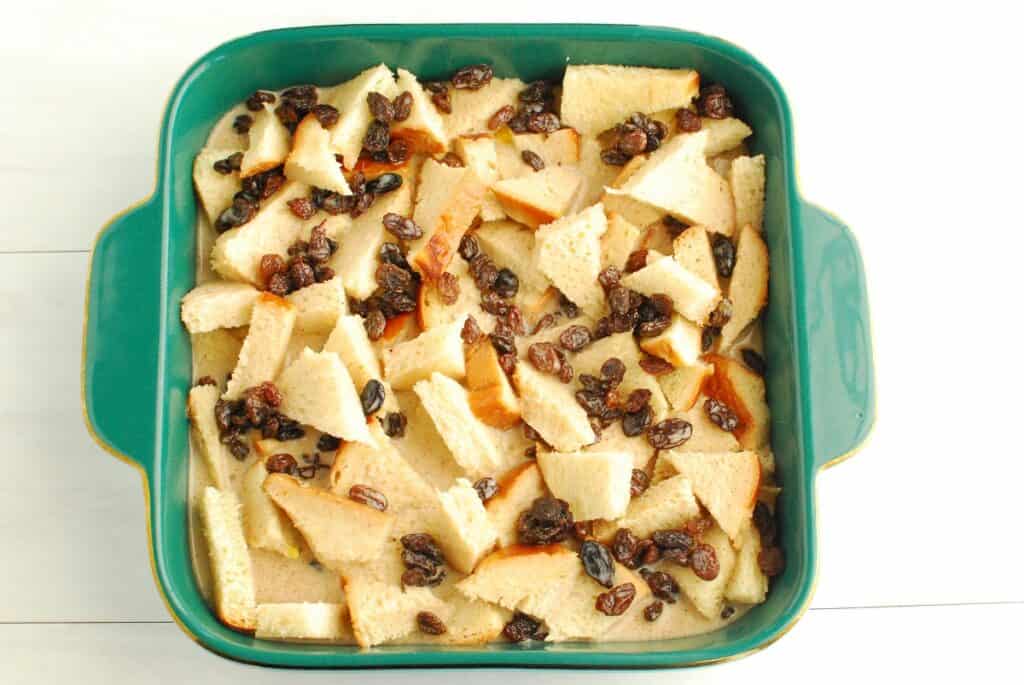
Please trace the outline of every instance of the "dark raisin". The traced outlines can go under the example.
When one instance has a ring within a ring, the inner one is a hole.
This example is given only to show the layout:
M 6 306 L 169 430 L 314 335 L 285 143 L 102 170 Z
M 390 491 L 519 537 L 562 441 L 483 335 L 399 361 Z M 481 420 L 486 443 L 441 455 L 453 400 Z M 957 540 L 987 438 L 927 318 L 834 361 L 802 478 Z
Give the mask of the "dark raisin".
M 385 262 L 397 267 L 406 271 L 411 271 L 411 268 L 406 259 L 399 244 L 391 242 L 386 242 L 381 245 L 378 255 L 381 262 Z
M 581 325 L 571 325 L 562 331 L 559 337 L 559 343 L 563 349 L 572 352 L 577 352 L 587 346 L 591 341 L 591 335 L 589 329 Z
M 406 416 L 400 412 L 388 412 L 381 423 L 384 433 L 389 437 L 403 437 L 405 433 L 407 422 Z
M 644 406 L 639 411 L 624 413 L 622 420 L 622 430 L 624 435 L 628 437 L 635 437 L 641 435 L 650 425 L 652 421 L 652 413 L 649 406 Z
M 375 379 L 371 379 L 364 386 L 360 394 L 360 400 L 364 415 L 369 416 L 373 414 L 379 410 L 383 404 L 385 397 L 385 389 L 383 383 Z
M 571 319 L 576 318 L 579 314 L 579 309 L 577 305 L 570 300 L 563 294 L 559 292 L 559 303 L 560 311 L 566 318 Z
M 646 621 L 653 622 L 657 620 L 661 615 L 663 610 L 664 604 L 661 600 L 656 600 L 644 608 L 643 615 Z
M 640 368 L 648 374 L 657 376 L 671 372 L 675 369 L 672 364 L 660 358 L 651 356 L 648 356 L 641 359 L 639 363 Z
M 270 278 L 276 274 L 280 274 L 286 270 L 286 262 L 282 256 L 275 254 L 266 254 L 261 258 L 259 268 L 262 281 L 269 284 Z
M 315 264 L 320 264 L 326 261 L 331 255 L 331 247 L 325 232 L 324 222 L 312 229 L 310 240 L 307 247 L 307 255 Z
M 279 441 L 287 441 L 300 439 L 305 436 L 305 431 L 298 422 L 284 417 L 278 417 L 279 425 L 276 437 Z
M 283 453 L 279 453 L 268 458 L 265 463 L 265 468 L 268 473 L 284 473 L 294 475 L 298 467 L 296 460 L 291 454 Z
M 697 517 L 686 522 L 683 527 L 683 530 L 698 539 L 714 526 L 714 521 L 709 517 Z
M 653 571 L 642 570 L 641 575 L 645 580 L 650 588 L 652 593 L 655 597 L 671 604 L 676 602 L 679 591 L 679 586 L 673 577 L 668 573 L 661 571 Z
M 450 93 L 445 85 L 437 83 L 432 83 L 428 89 L 431 93 L 431 100 L 437 110 L 450 115 L 452 111 Z
M 531 150 L 523 150 L 521 154 L 521 159 L 535 171 L 539 171 L 545 169 L 545 164 L 542 158 L 535 152 Z
M 625 273 L 632 273 L 638 271 L 646 266 L 648 251 L 645 249 L 640 249 L 630 253 L 627 259 L 624 269 Z
M 223 159 L 216 161 L 213 166 L 214 170 L 221 174 L 226 175 L 239 170 L 243 153 L 239 152 L 236 152 Z
M 340 117 L 339 111 L 331 105 L 327 104 L 318 104 L 313 107 L 311 111 L 322 127 L 329 128 L 335 125 L 338 121 Z
M 518 293 L 519 287 L 519 280 L 515 273 L 505 267 L 498 271 L 492 286 L 493 290 L 500 296 L 504 298 L 509 298 L 513 297 Z
M 755 527 L 759 533 L 762 545 L 769 546 L 775 543 L 777 536 L 777 526 L 774 516 L 769 508 L 764 502 L 758 501 L 755 505 L 753 512 L 753 522 Z
M 557 375 L 561 365 L 557 352 L 557 348 L 553 344 L 545 342 L 531 344 L 527 351 L 528 358 L 532 365 L 540 371 L 548 374 Z
M 461 332 L 461 337 L 464 343 L 472 345 L 483 339 L 484 335 L 474 317 L 471 315 L 466 319 Z
M 601 159 L 606 165 L 613 166 L 623 166 L 628 163 L 631 157 L 616 148 L 604 150 L 600 154 Z
M 663 217 L 662 221 L 669 235 L 674 238 L 680 235 L 689 228 L 689 225 L 670 215 L 667 215 Z
M 385 329 L 387 321 L 383 314 L 379 310 L 369 311 L 364 321 L 364 324 L 368 337 L 372 341 L 377 340 L 381 338 Z
M 471 262 L 480 252 L 479 245 L 474 236 L 469 234 L 466 234 L 461 238 L 458 250 L 460 257 L 467 262 Z
M 602 613 L 609 616 L 618 616 L 624 613 L 632 603 L 636 595 L 635 586 L 631 583 L 624 583 L 611 588 L 609 591 L 599 594 L 596 600 L 595 608 Z
M 661 549 L 650 539 L 645 539 L 638 542 L 636 563 L 639 565 L 650 565 L 655 563 L 661 559 Z
M 524 613 L 517 611 L 509 622 L 504 627 L 502 631 L 503 636 L 512 642 L 521 642 L 527 640 L 543 640 L 547 633 L 543 628 L 541 621 Z
M 436 614 L 426 611 L 420 611 L 416 617 L 417 623 L 419 630 L 423 633 L 431 635 L 440 635 L 445 633 L 447 629 L 444 623 Z
M 510 305 L 504 317 L 504 321 L 515 335 L 526 335 L 526 325 L 521 310 L 515 305 Z
M 448 272 L 443 272 L 440 276 L 437 283 L 437 289 L 443 303 L 447 305 L 452 305 L 457 302 L 460 292 L 460 287 L 458 279 L 452 274 Z
M 741 354 L 744 364 L 752 371 L 758 375 L 764 376 L 766 369 L 766 364 L 764 359 L 756 350 L 749 348 L 742 348 Z
M 371 92 L 367 94 L 367 103 L 372 116 L 375 119 L 386 124 L 391 123 L 395 117 L 395 109 L 392 101 L 378 92 Z
M 783 553 L 780 547 L 776 546 L 772 546 L 762 549 L 758 556 L 758 563 L 761 570 L 767 577 L 773 577 L 781 574 L 785 567 L 785 562 Z
M 521 102 L 532 103 L 542 102 L 550 97 L 552 90 L 552 83 L 542 80 L 529 83 L 527 87 L 519 93 L 518 98 Z
M 444 557 L 440 548 L 432 536 L 426 533 L 411 533 L 401 536 L 400 542 L 404 549 L 429 557 L 434 560 L 439 564 L 444 563 Z
M 387 153 L 387 162 L 394 164 L 400 164 L 408 160 L 411 154 L 411 149 L 409 144 L 405 139 L 399 138 L 394 138 L 389 142 Z
M 696 102 L 697 110 L 704 116 L 715 119 L 723 119 L 731 117 L 733 113 L 733 104 L 724 87 L 718 84 L 712 84 L 701 89 L 700 94 Z
M 587 575 L 606 588 L 611 588 L 614 581 L 615 568 L 611 554 L 605 546 L 594 540 L 587 540 L 582 543 L 578 554 Z
M 662 549 L 662 559 L 666 561 L 672 562 L 680 566 L 688 567 L 690 562 L 689 555 L 689 550 L 677 548 Z
M 292 214 L 301 219 L 305 220 L 310 218 L 316 213 L 317 209 L 311 199 L 306 197 L 299 197 L 288 201 L 287 204 Z
M 634 561 L 637 555 L 638 540 L 628 528 L 620 528 L 616 533 L 612 542 L 611 552 L 616 561 L 630 568 L 635 568 Z
M 724 278 L 728 278 L 732 275 L 735 265 L 736 253 L 734 245 L 728 237 L 720 234 L 715 234 L 712 240 L 712 254 L 715 262 L 717 274 Z
M 258 201 L 243 191 L 235 195 L 231 205 L 221 213 L 215 223 L 215 229 L 219 232 L 223 232 L 249 222 L 259 209 Z
M 340 448 L 341 442 L 340 438 L 335 437 L 325 433 L 318 438 L 317 445 L 317 450 L 324 452 L 336 451 Z
M 395 173 L 385 173 L 367 182 L 365 186 L 365 192 L 369 195 L 381 195 L 398 189 L 403 184 L 403 177 Z
M 630 489 L 630 493 L 631 497 L 636 497 L 643 494 L 650 487 L 650 478 L 644 470 L 638 469 L 633 469 L 631 474 Z
M 356 484 L 349 489 L 348 496 L 351 500 L 380 511 L 386 511 L 388 504 L 387 499 L 384 494 L 366 485 Z
M 650 445 L 658 449 L 671 449 L 682 444 L 692 436 L 692 424 L 680 418 L 670 418 L 653 425 L 647 430 L 647 439 Z
M 253 117 L 247 114 L 240 114 L 233 120 L 233 129 L 239 134 L 244 134 L 248 133 L 253 123 Z
M 248 110 L 255 112 L 263 109 L 264 105 L 276 102 L 276 97 L 272 92 L 257 90 L 246 99 L 245 104 Z
M 413 98 L 410 92 L 406 91 L 395 97 L 393 104 L 393 120 L 400 122 L 405 120 L 410 116 L 413 103 Z
M 390 140 L 390 136 L 388 124 L 378 120 L 374 120 L 369 126 L 363 140 L 363 148 L 371 152 L 386 151 Z
M 614 314 L 626 314 L 630 309 L 630 290 L 621 286 L 616 286 L 609 291 L 607 299 L 610 310 Z
M 681 132 L 691 133 L 701 130 L 701 121 L 700 116 L 695 112 L 685 108 L 677 111 L 675 117 L 677 129 Z
M 499 486 L 496 480 L 492 477 L 485 477 L 476 481 L 473 486 L 482 501 L 486 502 L 498 493 L 499 489 Z
M 236 435 L 229 438 L 226 444 L 230 452 L 237 460 L 242 461 L 249 455 L 249 446 L 238 436 Z
M 315 273 L 312 267 L 304 261 L 299 260 L 293 262 L 288 270 L 288 275 L 293 289 L 296 290 L 306 287 L 315 283 Z
M 499 365 L 505 373 L 507 375 L 511 377 L 514 373 L 517 362 L 517 356 L 513 353 L 506 353 L 504 354 L 500 354 L 498 359 Z
M 718 576 L 720 569 L 719 562 L 714 548 L 705 543 L 698 543 L 690 553 L 690 566 L 696 575 L 703 580 L 708 581 L 713 580 Z
M 528 545 L 544 545 L 563 541 L 569 536 L 573 522 L 573 518 L 568 505 L 565 501 L 549 497 L 542 497 L 534 500 L 529 509 L 522 512 L 517 521 L 517 530 L 520 543 Z
M 274 111 L 275 115 L 284 126 L 290 131 L 294 132 L 301 117 L 300 112 L 292 102 L 282 102 Z
M 618 286 L 621 276 L 621 272 L 615 266 L 608 266 L 598 274 L 598 281 L 606 293 Z
M 622 405 L 623 410 L 628 413 L 639 411 L 644 407 L 648 405 L 652 397 L 652 393 L 649 389 L 641 388 L 632 391 Z
M 487 125 L 490 130 L 497 130 L 508 124 L 515 114 L 515 109 L 510 105 L 506 105 L 495 112 L 490 118 Z
M 625 365 L 620 359 L 612 357 L 605 361 L 602 365 L 600 371 L 602 379 L 608 383 L 612 388 L 617 386 L 622 382 L 626 370 Z
M 726 404 L 713 398 L 708 398 L 704 404 L 704 410 L 710 421 L 724 431 L 731 432 L 735 430 L 739 425 L 739 419 L 735 412 Z
M 401 240 L 411 241 L 422 237 L 424 231 L 410 218 L 404 217 L 399 214 L 388 212 L 383 217 L 383 225 L 386 230 Z
M 218 384 L 212 377 L 208 375 L 204 375 L 198 379 L 195 383 L 196 387 L 208 385 L 214 386 Z
M 640 323 L 636 328 L 636 335 L 641 338 L 646 338 L 655 337 L 659 335 L 669 328 L 671 324 L 671 319 L 667 318 L 658 318 L 651 321 Z
M 401 577 L 402 585 L 408 587 L 422 587 L 439 585 L 446 578 L 446 571 L 442 568 L 438 566 L 431 569 L 424 569 L 416 567 L 410 568 L 404 571 Z
M 279 407 L 283 401 L 283 396 L 274 383 L 267 381 L 257 386 L 255 391 L 267 405 L 273 408 Z
M 684 530 L 672 529 L 655 531 L 652 535 L 652 539 L 657 546 L 663 549 L 679 549 L 688 550 L 694 545 L 694 540 L 692 536 Z
M 730 605 L 726 605 L 720 612 L 720 618 L 723 620 L 728 620 L 734 615 L 736 610 L 734 606 Z
M 550 112 L 543 112 L 530 115 L 527 121 L 527 128 L 530 132 L 537 133 L 551 133 L 559 129 L 561 125 L 557 115 Z
M 514 340 L 510 337 L 493 334 L 488 335 L 491 343 L 499 355 L 515 355 L 517 351 Z
M 476 64 L 460 68 L 453 76 L 451 80 L 453 87 L 457 89 L 462 89 L 477 90 L 489 84 L 493 77 L 493 69 L 490 65 L 484 64 Z
M 380 262 L 377 267 L 375 274 L 375 279 L 377 284 L 386 291 L 399 292 L 409 292 L 412 286 L 413 280 L 412 274 L 408 271 L 400 267 L 388 262 Z
M 647 149 L 648 137 L 644 130 L 634 128 L 630 128 L 620 134 L 615 148 L 625 156 L 632 157 L 642 153 Z

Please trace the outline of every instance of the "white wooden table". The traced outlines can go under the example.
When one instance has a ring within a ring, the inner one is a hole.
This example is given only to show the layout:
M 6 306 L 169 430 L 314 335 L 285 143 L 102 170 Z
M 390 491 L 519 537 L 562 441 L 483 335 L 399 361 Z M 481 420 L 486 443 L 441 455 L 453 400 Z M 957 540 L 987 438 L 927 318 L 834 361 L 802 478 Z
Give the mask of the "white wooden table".
M 320 23 L 444 20 L 653 22 L 696 29 L 730 38 L 761 57 L 785 85 L 796 113 L 802 188 L 807 197 L 835 211 L 856 229 L 868 267 L 876 345 L 880 418 L 873 437 L 860 455 L 819 477 L 820 579 L 811 611 L 789 635 L 770 649 L 751 658 L 684 674 L 695 683 L 758 677 L 845 680 L 978 676 L 993 682 L 1022 682 L 1015 653 L 1024 613 L 1020 490 L 1024 474 L 1019 391 L 1024 385 L 1019 330 L 1022 262 L 1020 82 L 1014 20 L 976 2 L 957 16 L 931 7 L 926 15 L 888 3 L 833 9 L 828 5 L 678 3 L 673 11 L 582 2 L 516 2 L 497 7 L 458 2 L 426 8 L 420 3 L 275 3 L 252 0 L 240 6 L 185 0 L 153 8 L 142 2 L 58 3 L 36 0 L 7 8 L 0 29 L 0 60 L 7 85 L 0 97 L 0 198 L 6 214 L 0 242 L 0 426 L 5 436 L 0 486 L 0 682 L 325 682 L 356 677 L 374 682 L 478 682 L 481 672 L 285 673 L 227 662 L 193 645 L 170 620 L 156 592 L 147 559 L 142 493 L 138 475 L 94 446 L 82 424 L 79 383 L 83 290 L 92 238 L 109 216 L 151 192 L 160 111 L 175 79 L 200 53 L 229 37 L 268 27 Z M 530 672 L 537 682 L 668 682 L 680 676 L 669 671 L 634 673 Z

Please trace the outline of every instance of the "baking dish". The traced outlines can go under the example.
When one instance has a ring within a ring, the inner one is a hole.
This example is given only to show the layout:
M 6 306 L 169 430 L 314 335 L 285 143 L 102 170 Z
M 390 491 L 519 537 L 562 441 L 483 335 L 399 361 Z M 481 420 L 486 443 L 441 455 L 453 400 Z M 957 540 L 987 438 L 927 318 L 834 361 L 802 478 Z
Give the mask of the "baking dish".
M 198 60 L 178 82 L 167 105 L 160 135 L 156 189 L 151 197 L 113 219 L 100 234 L 94 248 L 87 291 L 82 380 L 86 420 L 95 439 L 108 451 L 140 469 L 146 490 L 152 567 L 168 609 L 183 630 L 204 647 L 227 657 L 260 664 L 307 667 L 347 667 L 485 665 L 585 667 L 649 667 L 690 665 L 735 657 L 761 648 L 784 634 L 808 607 L 816 573 L 815 476 L 820 469 L 848 455 L 865 439 L 874 419 L 874 377 L 863 265 L 852 233 L 836 219 L 800 198 L 795 181 L 791 117 L 786 99 L 774 76 L 745 51 L 719 39 L 669 28 L 561 24 L 557 25 L 386 25 L 292 28 L 255 34 L 225 43 Z M 738 115 L 755 129 L 751 149 L 767 158 L 766 238 L 771 256 L 770 297 L 764 326 L 774 449 L 783 490 L 779 506 L 782 543 L 787 555 L 787 569 L 775 580 L 767 602 L 723 630 L 711 634 L 659 642 L 520 645 L 505 644 L 476 647 L 396 646 L 369 649 L 267 642 L 222 627 L 200 595 L 189 558 L 187 505 L 189 452 L 185 400 L 192 379 L 189 337 L 179 319 L 179 300 L 194 284 L 196 202 L 192 187 L 192 162 L 218 116 L 257 88 L 278 88 L 299 83 L 336 84 L 379 62 L 405 67 L 425 79 L 441 79 L 467 63 L 490 62 L 499 76 L 517 76 L 525 80 L 559 77 L 566 62 L 696 68 L 706 82 L 722 82 L 734 96 Z

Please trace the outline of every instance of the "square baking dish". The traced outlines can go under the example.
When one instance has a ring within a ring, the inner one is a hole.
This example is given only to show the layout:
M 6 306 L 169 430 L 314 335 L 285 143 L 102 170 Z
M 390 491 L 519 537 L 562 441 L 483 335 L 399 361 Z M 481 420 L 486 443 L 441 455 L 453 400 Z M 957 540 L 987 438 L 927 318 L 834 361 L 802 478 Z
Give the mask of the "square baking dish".
M 229 658 L 260 664 L 302 667 L 462 666 L 653 667 L 693 665 L 736 657 L 766 646 L 784 634 L 805 611 L 813 592 L 816 569 L 815 477 L 819 470 L 849 455 L 865 439 L 874 419 L 874 377 L 863 265 L 853 235 L 838 220 L 800 198 L 795 181 L 791 114 L 783 92 L 773 75 L 747 52 L 720 39 L 670 28 L 596 25 L 466 25 L 333 26 L 283 29 L 251 35 L 225 43 L 198 60 L 181 78 L 168 101 L 160 134 L 157 183 L 153 196 L 111 220 L 96 239 L 87 290 L 82 379 L 86 421 L 99 445 L 141 470 L 146 497 L 152 568 L 169 611 L 181 628 L 204 647 Z M 638 643 L 498 644 L 474 647 L 388 646 L 369 649 L 262 641 L 221 626 L 199 592 L 189 555 L 187 524 L 189 435 L 184 403 L 191 383 L 190 339 L 179 318 L 179 300 L 195 284 L 196 204 L 192 183 L 192 160 L 220 115 L 257 88 L 278 88 L 303 83 L 334 85 L 377 63 L 409 69 L 424 79 L 442 79 L 468 63 L 489 62 L 497 75 L 524 79 L 560 78 L 567 62 L 697 68 L 704 82 L 722 82 L 733 96 L 738 116 L 754 127 L 751 149 L 767 159 L 765 233 L 771 256 L 770 296 L 764 324 L 773 445 L 782 492 L 779 504 L 781 537 L 787 560 L 786 571 L 774 581 L 767 601 L 721 631 L 689 638 Z

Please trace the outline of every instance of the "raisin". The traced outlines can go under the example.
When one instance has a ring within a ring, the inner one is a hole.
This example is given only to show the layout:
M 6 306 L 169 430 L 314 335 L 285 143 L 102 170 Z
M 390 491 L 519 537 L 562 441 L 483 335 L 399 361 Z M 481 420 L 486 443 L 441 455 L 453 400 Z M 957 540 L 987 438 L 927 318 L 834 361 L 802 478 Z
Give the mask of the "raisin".
M 521 642 L 527 640 L 542 640 L 546 637 L 547 632 L 543 627 L 541 621 L 527 614 L 517 611 L 509 622 L 504 627 L 502 631 L 503 636 L 512 642 Z
M 594 533 L 594 521 L 577 521 L 573 524 L 572 531 L 572 536 L 578 541 L 583 542 L 593 537 Z
M 686 522 L 683 527 L 683 530 L 692 536 L 698 538 L 702 536 L 713 527 L 714 521 L 708 517 L 697 517 Z
M 635 437 L 640 435 L 650 426 L 652 419 L 652 412 L 648 405 L 637 411 L 625 413 L 622 419 L 622 430 L 624 435 L 628 437 Z
M 628 163 L 631 158 L 630 156 L 615 148 L 602 150 L 600 157 L 605 164 L 611 166 L 623 166 Z
M 490 65 L 484 64 L 476 64 L 460 68 L 453 76 L 451 80 L 454 88 L 459 89 L 479 90 L 490 83 L 493 77 L 493 69 Z
M 325 433 L 318 438 L 317 445 L 317 450 L 324 452 L 337 451 L 340 447 L 341 443 L 341 439 Z
M 454 305 L 458 299 L 460 292 L 460 288 L 458 280 L 454 275 L 448 272 L 443 272 L 440 276 L 437 285 L 437 289 L 443 303 L 447 305 Z
M 608 591 L 598 595 L 595 604 L 595 608 L 602 613 L 609 616 L 618 616 L 624 613 L 632 603 L 636 595 L 635 586 L 631 583 L 623 583 L 612 588 Z
M 506 353 L 504 354 L 500 354 L 498 359 L 499 365 L 505 373 L 507 375 L 511 377 L 514 373 L 517 362 L 517 357 L 515 353 Z
M 637 553 L 638 540 L 628 528 L 619 528 L 613 539 L 611 548 L 612 554 L 616 561 L 630 568 L 635 568 L 634 560 L 635 560 Z
M 670 529 L 656 531 L 652 535 L 652 539 L 656 545 L 664 550 L 671 549 L 681 549 L 687 551 L 693 546 L 694 540 L 692 536 L 684 530 Z
M 526 335 L 526 325 L 521 310 L 515 305 L 510 305 L 504 317 L 504 322 L 515 335 Z
M 735 412 L 726 404 L 713 398 L 708 398 L 704 404 L 704 410 L 710 421 L 724 431 L 731 432 L 735 430 L 739 425 L 739 419 Z
M 257 90 L 246 99 L 245 102 L 246 108 L 250 111 L 257 112 L 264 108 L 264 104 L 270 104 L 276 102 L 276 96 L 272 93 L 267 91 Z
M 406 91 L 395 97 L 392 107 L 392 113 L 393 121 L 400 122 L 406 120 L 410 116 L 413 103 L 413 98 L 410 92 Z
M 297 290 L 311 285 L 315 282 L 315 274 L 312 267 L 304 261 L 294 261 L 288 269 L 288 275 L 292 285 L 293 289 Z
M 696 575 L 703 580 L 708 581 L 713 580 L 718 576 L 720 568 L 715 549 L 706 543 L 699 543 L 694 547 L 690 553 L 690 566 Z
M 448 89 L 444 84 L 436 82 L 425 83 L 424 86 L 431 94 L 431 101 L 438 110 L 449 115 L 452 112 L 450 95 Z
M 557 348 L 551 343 L 542 342 L 531 344 L 527 351 L 528 358 L 532 365 L 540 371 L 548 374 L 557 375 L 560 369 L 561 363 L 557 353 Z
M 385 262 L 397 267 L 405 271 L 411 271 L 411 267 L 408 263 L 398 243 L 386 242 L 381 245 L 378 255 L 381 262 Z
M 311 218 L 316 213 L 317 209 L 311 199 L 306 197 L 299 197 L 288 201 L 287 204 L 293 215 L 304 220 Z
M 240 170 L 240 166 L 243 152 L 236 152 L 223 159 L 216 161 L 213 165 L 214 170 L 223 175 L 231 174 L 231 172 Z
M 233 120 L 233 128 L 235 132 L 241 135 L 248 133 L 253 123 L 253 117 L 247 114 L 240 114 Z
M 400 267 L 388 262 L 379 263 L 375 273 L 375 279 L 378 285 L 385 291 L 397 292 L 400 293 L 407 292 L 411 289 L 413 281 L 412 274 L 408 271 Z
M 721 620 L 728 620 L 734 615 L 736 610 L 734 606 L 728 605 L 721 610 L 720 615 Z
M 559 303 L 560 311 L 566 318 L 571 319 L 576 318 L 579 314 L 579 309 L 577 305 L 570 300 L 563 294 L 559 292 Z
M 416 224 L 411 218 L 404 217 L 399 214 L 388 212 L 383 217 L 383 227 L 390 233 L 394 235 L 399 239 L 409 241 L 417 239 L 423 236 L 423 229 Z
M 690 562 L 689 555 L 689 550 L 686 550 L 678 548 L 671 548 L 661 550 L 662 559 L 666 561 L 673 562 L 678 565 L 684 567 L 688 567 Z
M 367 182 L 365 188 L 365 192 L 369 195 L 378 195 L 387 193 L 397 189 L 403 184 L 403 179 L 401 175 L 394 173 L 385 173 Z
M 395 117 L 395 109 L 391 100 L 378 92 L 369 92 L 367 95 L 367 103 L 372 116 L 376 120 L 386 124 L 391 123 Z
M 464 162 L 460 156 L 453 152 L 449 152 L 444 155 L 440 161 L 440 163 L 453 168 L 461 168 L 465 166 Z
M 384 386 L 379 380 L 371 379 L 364 386 L 360 394 L 360 400 L 364 415 L 369 416 L 373 414 L 379 410 L 383 404 L 385 397 L 385 390 Z
M 529 509 L 522 512 L 517 521 L 517 528 L 519 543 L 527 545 L 544 545 L 564 541 L 568 536 L 573 523 L 573 518 L 568 505 L 565 501 L 549 497 L 542 497 L 534 500 Z
M 647 439 L 650 445 L 658 449 L 671 449 L 682 444 L 692 436 L 692 424 L 680 418 L 670 418 L 653 425 L 647 430 Z
M 643 407 L 647 406 L 651 399 L 653 393 L 648 389 L 641 388 L 632 391 L 622 406 L 623 410 L 628 413 L 640 411 Z
M 256 391 L 264 402 L 271 407 L 276 408 L 280 406 L 283 400 L 283 396 L 274 383 L 268 381 L 256 386 Z
M 612 556 L 605 546 L 594 540 L 587 540 L 582 543 L 578 554 L 587 575 L 606 588 L 611 588 L 613 584 L 615 571 Z
M 400 542 L 404 549 L 429 557 L 434 560 L 439 564 L 444 563 L 443 553 L 432 536 L 426 533 L 412 533 L 401 536 Z
M 214 386 L 218 384 L 210 375 L 206 375 L 199 378 L 195 383 L 196 387 L 208 385 Z
M 300 424 L 296 421 L 279 416 L 279 426 L 276 437 L 280 441 L 296 440 L 304 437 L 305 431 Z
M 734 245 L 728 237 L 720 234 L 716 234 L 712 240 L 712 253 L 718 275 L 724 278 L 728 278 L 732 275 L 735 265 L 736 253 Z
M 509 298 L 513 297 L 518 293 L 519 287 L 519 280 L 515 273 L 505 267 L 498 271 L 492 286 L 493 290 L 500 296 L 504 298 Z
M 329 128 L 335 125 L 338 121 L 340 117 L 339 111 L 334 107 L 328 104 L 318 104 L 313 107 L 311 111 L 323 128 Z
M 605 361 L 600 368 L 600 372 L 602 379 L 612 387 L 618 386 L 622 381 L 626 371 L 624 363 L 620 359 L 612 357 Z
M 279 473 L 294 474 L 298 468 L 296 460 L 291 454 L 283 453 L 279 453 L 268 458 L 265 463 L 265 468 L 268 473 Z
M 749 348 L 742 348 L 741 354 L 744 364 L 752 371 L 758 375 L 764 376 L 766 371 L 766 364 L 764 359 L 756 350 Z
M 693 111 L 685 108 L 677 111 L 675 117 L 677 129 L 681 132 L 691 133 L 701 130 L 701 120 L 699 115 Z
M 527 121 L 527 128 L 530 132 L 537 133 L 551 133 L 559 129 L 561 125 L 559 118 L 556 114 L 549 112 L 542 112 L 530 115 Z
M 626 314 L 630 309 L 630 290 L 621 286 L 616 286 L 609 291 L 607 296 L 609 308 L 613 314 Z
M 220 213 L 215 223 L 215 229 L 221 233 L 249 222 L 258 210 L 258 202 L 243 191 L 235 195 L 231 205 Z
M 349 489 L 348 496 L 351 500 L 380 511 L 386 511 L 388 504 L 387 499 L 384 494 L 366 485 L 356 484 Z
M 614 288 L 618 286 L 621 276 L 621 272 L 615 266 L 608 266 L 598 274 L 598 281 L 606 293 L 610 292 Z
M 645 539 L 638 542 L 637 550 L 636 565 L 648 565 L 653 564 L 660 560 L 661 556 L 661 549 L 650 539 Z
M 483 339 L 484 334 L 473 316 L 469 315 L 464 324 L 461 333 L 461 337 L 464 343 L 471 345 L 476 343 Z
M 780 547 L 776 546 L 771 546 L 763 549 L 758 556 L 758 563 L 761 570 L 767 577 L 773 577 L 781 574 L 785 566 L 784 556 Z
M 642 358 L 639 362 L 640 368 L 648 374 L 658 376 L 675 370 L 672 364 L 657 357 L 649 356 Z
M 777 536 L 777 526 L 774 516 L 769 508 L 764 502 L 758 501 L 755 506 L 753 512 L 753 523 L 759 534 L 763 546 L 769 546 L 775 543 Z
M 431 635 L 440 635 L 445 633 L 447 629 L 444 623 L 436 614 L 426 611 L 422 611 L 417 614 L 416 619 L 419 630 L 423 633 Z
M 627 273 L 632 273 L 638 271 L 646 266 L 648 251 L 644 249 L 632 251 L 628 257 L 623 270 Z
M 655 597 L 671 604 L 676 602 L 679 591 L 679 587 L 676 581 L 670 574 L 660 571 L 648 571 L 645 569 L 640 572 L 650 588 L 652 593 Z
M 312 229 L 310 240 L 307 247 L 307 256 L 316 264 L 321 264 L 331 257 L 331 246 L 325 232 L 324 222 Z
M 545 169 L 545 164 L 542 158 L 535 152 L 531 150 L 522 150 L 521 157 L 523 162 L 530 166 L 535 171 L 539 171 Z
M 498 493 L 499 489 L 497 481 L 492 477 L 485 477 L 476 481 L 473 486 L 482 501 L 486 502 Z
M 460 257 L 467 262 L 471 262 L 480 252 L 479 245 L 475 237 L 469 234 L 466 234 L 461 238 L 458 250 Z
M 364 321 L 364 326 L 366 330 L 368 337 L 371 341 L 379 340 L 383 335 L 387 322 L 383 314 L 379 310 L 375 310 L 368 313 Z
M 650 487 L 650 478 L 644 470 L 638 469 L 633 469 L 631 474 L 630 489 L 630 493 L 631 497 L 635 497 L 644 493 Z
M 386 151 L 390 140 L 390 136 L 389 129 L 387 124 L 378 120 L 374 120 L 369 126 L 363 140 L 363 148 L 371 152 Z
M 505 105 L 494 113 L 490 118 L 487 125 L 490 130 L 497 130 L 508 124 L 515 114 L 515 109 L 510 105 Z
M 286 268 L 285 260 L 280 255 L 274 254 L 266 254 L 261 258 L 259 266 L 260 274 L 263 281 L 269 285 L 270 278 L 277 274 L 281 274 Z
M 624 155 L 631 157 L 641 154 L 647 149 L 648 137 L 644 130 L 634 128 L 630 128 L 620 134 L 615 148 Z
M 591 341 L 591 336 L 590 332 L 585 326 L 579 325 L 571 325 L 562 331 L 559 337 L 559 343 L 562 348 L 571 352 L 577 352 L 587 346 Z
M 446 578 L 446 571 L 442 568 L 438 566 L 428 570 L 416 567 L 405 570 L 401 577 L 402 585 L 408 587 L 422 587 L 439 585 Z
M 658 318 L 651 321 L 640 323 L 636 328 L 636 335 L 641 338 L 646 338 L 655 337 L 661 334 L 671 326 L 671 319 L 667 318 Z
M 733 104 L 724 87 L 718 84 L 713 84 L 701 89 L 700 94 L 696 102 L 697 110 L 704 116 L 714 119 L 723 119 L 731 117 L 733 113 Z
M 403 549 L 402 558 L 403 562 L 407 568 L 418 568 L 431 573 L 439 564 L 437 560 L 427 555 L 407 549 Z
M 492 345 L 499 354 L 500 355 L 515 355 L 517 351 L 513 338 L 509 336 L 498 335 L 493 333 L 488 336 Z
M 547 81 L 540 80 L 529 83 L 526 88 L 519 93 L 518 98 L 521 102 L 532 103 L 537 103 L 542 102 L 550 97 L 552 90 L 552 84 Z
M 405 139 L 399 138 L 393 138 L 388 145 L 387 154 L 387 162 L 394 164 L 400 164 L 408 160 L 411 154 L 410 144 Z
M 230 452 L 237 460 L 242 461 L 249 455 L 249 446 L 238 436 L 236 435 L 229 438 L 226 444 Z
M 649 622 L 655 622 L 661 615 L 663 610 L 664 604 L 661 600 L 656 600 L 646 607 L 643 612 L 644 619 Z

